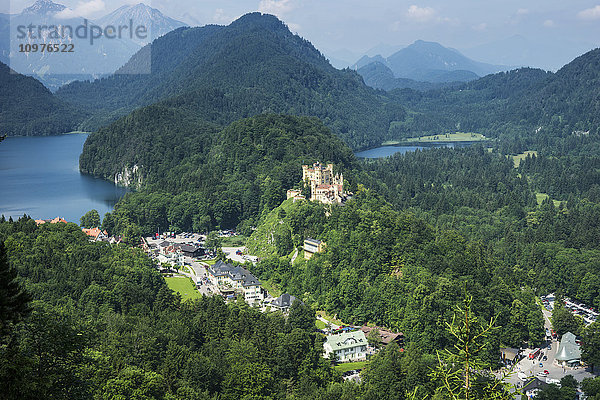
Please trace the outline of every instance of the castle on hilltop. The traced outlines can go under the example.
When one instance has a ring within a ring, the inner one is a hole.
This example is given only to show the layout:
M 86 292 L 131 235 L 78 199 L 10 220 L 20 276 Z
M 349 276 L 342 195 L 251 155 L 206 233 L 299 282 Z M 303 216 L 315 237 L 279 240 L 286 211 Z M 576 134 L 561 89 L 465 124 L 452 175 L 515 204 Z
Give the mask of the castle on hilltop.
M 310 187 L 310 201 L 318 201 L 325 204 L 341 204 L 348 198 L 348 194 L 343 189 L 344 180 L 342 173 L 334 175 L 333 168 L 333 164 L 322 165 L 318 162 L 311 165 L 302 165 L 303 175 L 302 181 Z M 298 190 L 288 190 L 287 197 L 297 199 L 304 198 Z

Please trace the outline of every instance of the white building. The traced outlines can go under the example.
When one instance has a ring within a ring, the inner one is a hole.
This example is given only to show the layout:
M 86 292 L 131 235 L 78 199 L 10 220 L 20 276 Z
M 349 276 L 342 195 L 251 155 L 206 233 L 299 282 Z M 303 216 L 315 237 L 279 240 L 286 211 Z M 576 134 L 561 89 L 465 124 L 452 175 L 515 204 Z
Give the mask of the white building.
M 341 362 L 360 361 L 366 359 L 367 343 L 368 345 L 364 332 L 359 330 L 352 332 L 347 332 L 340 334 L 328 336 L 326 342 L 324 343 L 325 357 L 329 357 L 333 353 L 336 359 Z
M 207 269 L 208 277 L 212 283 L 221 289 L 227 290 L 228 289 L 244 295 L 244 299 L 247 303 L 251 304 L 255 302 L 264 300 L 264 293 L 257 278 L 244 268 L 219 261 L 211 267 Z

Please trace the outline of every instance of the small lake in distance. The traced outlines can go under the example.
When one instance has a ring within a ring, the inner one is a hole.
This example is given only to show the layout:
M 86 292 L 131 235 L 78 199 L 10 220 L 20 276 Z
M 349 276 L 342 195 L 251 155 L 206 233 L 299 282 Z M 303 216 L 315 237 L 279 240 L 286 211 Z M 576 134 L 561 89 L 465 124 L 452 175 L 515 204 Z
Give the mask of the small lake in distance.
M 127 192 L 126 188 L 118 187 L 108 181 L 81 174 L 78 169 L 79 157 L 88 134 L 67 134 L 69 135 L 34 137 L 9 137 L 0 143 L 0 215 L 4 214 L 7 219 L 11 216 L 16 219 L 25 213 L 35 219 L 51 219 L 59 216 L 70 222 L 78 223 L 81 216 L 91 209 L 97 209 L 102 219 L 106 212 L 111 211 L 118 200 Z
M 405 145 L 383 146 L 355 153 L 356 156 L 360 158 L 381 158 L 388 157 L 397 153 L 404 154 L 411 151 L 427 149 L 438 147 L 447 147 L 451 148 L 466 147 L 471 145 L 475 142 L 455 142 L 453 143 L 437 143 L 425 146 L 421 145 Z

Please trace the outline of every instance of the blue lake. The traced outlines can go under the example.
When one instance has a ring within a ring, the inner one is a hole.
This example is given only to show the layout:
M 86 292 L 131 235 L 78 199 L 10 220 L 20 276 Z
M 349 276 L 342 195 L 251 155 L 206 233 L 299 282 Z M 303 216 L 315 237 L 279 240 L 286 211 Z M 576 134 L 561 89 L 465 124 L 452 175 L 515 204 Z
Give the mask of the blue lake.
M 356 156 L 360 158 L 381 158 L 388 157 L 397 153 L 404 154 L 411 151 L 427 149 L 438 147 L 447 147 L 451 148 L 460 147 L 465 147 L 474 143 L 472 142 L 460 142 L 456 143 L 438 143 L 426 146 L 410 145 L 382 146 L 375 148 L 355 153 Z
M 128 190 L 103 180 L 80 174 L 78 167 L 78 162 L 87 134 L 70 134 L 68 135 L 37 137 L 9 137 L 0 143 L 0 214 L 17 218 L 25 214 L 35 219 L 49 219 L 59 216 L 69 221 L 78 223 L 81 216 L 91 209 L 97 209 L 102 218 Z

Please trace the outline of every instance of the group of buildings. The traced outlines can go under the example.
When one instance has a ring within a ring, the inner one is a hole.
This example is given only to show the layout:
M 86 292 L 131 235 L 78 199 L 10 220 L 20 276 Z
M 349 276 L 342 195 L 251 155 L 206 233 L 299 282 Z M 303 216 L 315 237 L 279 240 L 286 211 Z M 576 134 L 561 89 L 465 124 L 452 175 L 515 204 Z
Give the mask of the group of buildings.
M 175 266 L 183 266 L 185 263 L 185 256 L 196 258 L 200 257 L 205 254 L 205 249 L 199 244 L 178 243 L 165 240 L 159 243 L 153 243 L 147 244 L 146 240 L 143 243 L 144 249 L 157 258 L 160 264 L 166 263 Z

